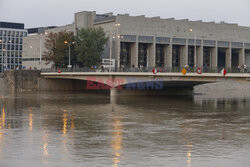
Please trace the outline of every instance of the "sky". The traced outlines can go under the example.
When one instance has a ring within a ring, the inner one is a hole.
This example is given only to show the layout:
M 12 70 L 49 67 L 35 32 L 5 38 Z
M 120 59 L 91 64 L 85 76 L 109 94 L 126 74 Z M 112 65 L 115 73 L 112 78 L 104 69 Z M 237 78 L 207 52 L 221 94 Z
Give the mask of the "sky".
M 170 18 L 196 20 L 201 20 L 207 22 L 213 21 L 218 22 L 224 21 L 228 23 L 236 23 L 242 26 L 250 26 L 250 0 L 150 0 L 152 1 L 146 0 L 0 0 L 0 21 L 7 21 L 24 23 L 26 28 L 52 26 L 58 26 L 67 24 L 71 24 L 74 20 L 74 13 L 82 11 L 95 11 L 99 14 L 112 12 L 115 14 L 123 14 L 128 13 L 134 16 L 139 15 L 143 15 L 150 17 L 160 16 L 162 18 Z

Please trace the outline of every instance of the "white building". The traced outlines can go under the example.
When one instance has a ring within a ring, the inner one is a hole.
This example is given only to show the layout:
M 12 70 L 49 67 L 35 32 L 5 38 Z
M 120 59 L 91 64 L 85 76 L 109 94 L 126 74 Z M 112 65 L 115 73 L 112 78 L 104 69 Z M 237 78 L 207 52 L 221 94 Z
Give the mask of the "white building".
M 209 22 L 182 20 L 176 20 L 173 18 L 163 19 L 159 17 L 148 18 L 143 15 L 141 16 L 131 16 L 127 14 L 118 15 L 114 15 L 111 13 L 99 15 L 94 12 L 82 11 L 84 12 L 75 13 L 74 23 L 69 25 L 47 30 L 44 32 L 49 32 L 70 31 L 76 34 L 79 29 L 89 27 L 102 27 L 108 36 L 111 37 L 112 45 L 112 58 L 116 60 L 116 67 L 119 68 L 124 65 L 127 68 L 134 67 L 138 67 L 142 66 L 151 68 L 155 66 L 176 70 L 179 70 L 187 64 L 191 67 L 198 68 L 207 68 L 211 70 L 217 70 L 217 68 L 236 68 L 240 65 L 246 64 L 250 68 L 250 27 L 245 27 L 234 24 Z M 39 41 L 38 39 L 35 45 L 32 35 L 25 38 L 27 45 L 34 45 L 39 46 Z M 26 47 L 28 54 L 24 56 L 33 55 L 36 59 L 40 57 L 37 51 L 34 53 L 33 48 Z M 107 46 L 103 54 L 103 58 L 109 58 L 109 46 Z M 29 60 L 28 64 L 33 64 Z M 43 40 L 42 36 L 38 37 Z

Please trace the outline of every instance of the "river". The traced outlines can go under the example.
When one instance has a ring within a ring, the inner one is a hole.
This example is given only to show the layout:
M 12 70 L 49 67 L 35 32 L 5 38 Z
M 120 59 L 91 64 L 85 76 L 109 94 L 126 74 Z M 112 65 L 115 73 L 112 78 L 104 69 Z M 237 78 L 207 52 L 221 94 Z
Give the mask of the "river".
M 250 98 L 246 97 L 242 98 L 209 98 L 203 95 L 162 97 L 124 97 L 110 98 L 105 95 L 68 92 L 49 92 L 12 94 L 0 92 L 0 167 L 7 167 L 79 167 L 86 166 L 91 167 L 137 167 L 141 166 L 196 167 L 226 166 L 231 167 L 250 167 Z

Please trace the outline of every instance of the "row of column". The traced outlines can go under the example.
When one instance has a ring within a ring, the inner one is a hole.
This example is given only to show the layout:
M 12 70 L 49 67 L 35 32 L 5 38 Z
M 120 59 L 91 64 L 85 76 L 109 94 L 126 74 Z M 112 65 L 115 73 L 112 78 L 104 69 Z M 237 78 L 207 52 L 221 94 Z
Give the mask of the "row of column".
M 165 46 L 163 47 L 164 61 L 164 67 L 171 68 L 172 68 L 173 50 L 173 46 L 176 46 L 175 45 L 180 47 L 180 68 L 183 68 L 187 63 L 188 65 L 188 50 L 189 46 L 193 46 L 194 48 L 194 67 L 196 67 L 203 68 L 204 64 L 203 60 L 204 56 L 203 55 L 203 51 L 204 47 L 209 48 L 210 52 L 211 65 L 209 66 L 213 69 L 217 69 L 218 67 L 218 49 L 222 48 L 223 47 L 213 46 L 203 46 L 203 42 L 202 41 L 200 46 L 189 45 L 187 39 L 185 45 L 180 45 L 172 44 L 172 39 L 170 39 L 170 44 L 160 44 Z M 156 63 L 156 47 L 157 43 L 155 41 L 152 43 L 147 43 L 145 42 L 148 46 L 147 51 L 148 58 L 147 59 L 147 66 L 150 67 L 154 67 Z M 136 68 L 138 65 L 138 57 L 139 43 L 143 43 L 143 42 L 138 42 L 138 36 L 136 42 L 130 43 L 131 65 L 132 68 L 133 64 Z M 230 44 L 230 47 L 226 48 L 227 47 L 223 48 L 225 51 L 225 67 L 227 68 L 231 68 L 232 66 L 232 48 Z M 120 40 L 116 41 L 115 57 L 118 69 L 120 66 Z M 239 60 L 238 60 L 241 65 L 245 64 L 245 49 L 243 48 L 235 48 L 233 49 L 237 49 L 239 56 Z

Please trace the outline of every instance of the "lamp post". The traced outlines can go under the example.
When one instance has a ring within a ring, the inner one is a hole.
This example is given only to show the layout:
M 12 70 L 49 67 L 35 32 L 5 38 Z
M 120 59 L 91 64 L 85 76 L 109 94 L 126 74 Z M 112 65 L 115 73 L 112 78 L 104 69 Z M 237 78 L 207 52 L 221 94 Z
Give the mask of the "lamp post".
M 193 32 L 194 44 L 194 66 L 197 62 L 196 61 L 197 58 L 196 53 L 196 36 L 194 31 L 192 27 L 190 30 L 190 32 Z M 197 66 L 197 65 L 196 64 L 196 66 Z
M 0 46 L 2 42 L 2 41 L 0 38 Z M 3 69 L 1 65 L 1 73 Z M 2 57 L 3 55 L 3 49 L 2 51 Z M 2 58 L 1 57 L 1 59 L 2 59 Z
M 41 34 L 40 37 L 40 42 L 39 40 L 40 44 L 39 42 L 40 46 L 39 50 L 40 54 L 40 59 L 39 63 L 40 65 L 40 69 L 42 69 L 42 40 L 43 34 Z M 44 33 L 45 37 L 48 33 L 46 32 Z
M 68 43 L 69 51 L 69 59 L 68 68 L 72 68 L 71 61 L 71 46 L 70 48 L 71 44 L 75 44 L 75 42 L 69 43 L 71 42 L 65 41 L 64 40 L 64 44 L 67 45 Z
M 120 36 L 118 33 L 118 28 L 122 25 L 120 23 L 116 23 L 115 26 L 115 36 L 113 37 L 111 35 L 110 47 L 110 60 L 109 64 L 110 62 L 109 66 L 109 70 L 111 73 L 111 69 L 112 57 L 112 39 L 115 38 L 113 39 L 117 39 L 118 38 L 119 40 Z M 111 34 L 111 32 L 109 33 Z
M 4 66 L 2 67 L 3 71 L 5 70 L 6 66 L 6 59 L 4 55 L 6 50 L 5 48 L 1 51 L 3 51 L 3 61 L 4 65 L 3 63 Z

